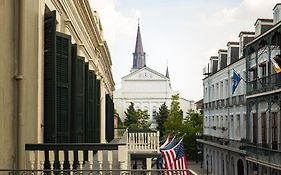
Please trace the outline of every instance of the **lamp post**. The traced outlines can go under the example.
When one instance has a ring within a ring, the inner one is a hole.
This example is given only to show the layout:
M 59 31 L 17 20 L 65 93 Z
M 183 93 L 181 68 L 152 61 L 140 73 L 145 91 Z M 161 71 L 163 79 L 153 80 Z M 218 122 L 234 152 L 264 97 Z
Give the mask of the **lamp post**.
M 209 174 L 208 165 L 208 159 L 209 157 L 207 153 L 206 157 L 207 163 L 206 161 L 207 167 L 207 175 Z

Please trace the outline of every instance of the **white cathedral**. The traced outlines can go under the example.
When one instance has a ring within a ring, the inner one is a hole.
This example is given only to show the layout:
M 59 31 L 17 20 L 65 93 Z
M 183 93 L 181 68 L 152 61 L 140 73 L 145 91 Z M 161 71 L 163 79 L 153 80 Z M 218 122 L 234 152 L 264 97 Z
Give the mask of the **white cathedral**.
M 155 128 L 157 125 L 154 119 L 154 117 L 158 111 L 160 106 L 165 102 L 169 109 L 172 100 L 171 99 L 172 95 L 178 94 L 180 92 L 172 90 L 170 80 L 168 68 L 167 66 L 166 75 L 164 75 L 146 66 L 146 62 L 145 53 L 143 50 L 143 48 L 140 30 L 140 26 L 138 24 L 137 36 L 136 40 L 135 51 L 133 54 L 133 66 L 129 74 L 122 78 L 122 85 L 120 89 L 114 92 L 113 97 L 115 109 L 123 121 L 126 117 L 125 112 L 132 101 L 134 103 L 135 109 L 147 110 L 150 116 L 150 120 L 152 124 L 150 128 Z M 195 110 L 195 106 L 194 101 L 190 101 L 184 98 L 180 97 L 180 107 L 183 112 L 183 117 L 186 117 L 188 112 L 190 109 Z

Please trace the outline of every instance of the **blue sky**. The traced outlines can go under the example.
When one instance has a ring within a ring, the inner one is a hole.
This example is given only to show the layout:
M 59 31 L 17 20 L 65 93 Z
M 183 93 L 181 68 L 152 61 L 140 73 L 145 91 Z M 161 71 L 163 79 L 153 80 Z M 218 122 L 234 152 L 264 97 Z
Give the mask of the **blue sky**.
M 202 86 L 202 68 L 208 64 L 210 56 L 217 55 L 218 49 L 226 49 L 226 45 L 228 41 L 238 41 L 238 35 L 240 31 L 254 31 L 254 23 L 257 18 L 272 18 L 272 9 L 278 1 L 274 0 L 177 0 L 89 0 L 94 10 L 98 11 L 104 31 L 104 36 L 108 43 L 113 63 L 112 70 L 117 89 L 121 88 L 121 78 L 129 73 L 132 66 L 132 54 L 134 50 L 137 28 L 138 18 L 140 18 L 140 24 L 144 50 L 147 54 L 147 66 L 165 75 L 166 66 L 168 61 L 172 87 L 175 90 L 179 91 L 182 96 L 190 100 L 199 100 L 203 97 Z

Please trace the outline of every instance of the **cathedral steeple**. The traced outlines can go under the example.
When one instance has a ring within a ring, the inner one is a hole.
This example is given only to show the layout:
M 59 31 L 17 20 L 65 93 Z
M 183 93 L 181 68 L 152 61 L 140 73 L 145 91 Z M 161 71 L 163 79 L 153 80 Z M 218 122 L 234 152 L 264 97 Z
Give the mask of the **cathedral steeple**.
M 167 65 L 166 72 L 166 77 L 170 79 L 169 74 L 168 66 Z
M 133 66 L 131 70 L 131 72 L 132 72 L 138 69 L 142 68 L 146 66 L 145 52 L 143 50 L 142 40 L 141 38 L 140 27 L 138 23 L 137 35 L 136 39 L 135 52 L 133 54 Z

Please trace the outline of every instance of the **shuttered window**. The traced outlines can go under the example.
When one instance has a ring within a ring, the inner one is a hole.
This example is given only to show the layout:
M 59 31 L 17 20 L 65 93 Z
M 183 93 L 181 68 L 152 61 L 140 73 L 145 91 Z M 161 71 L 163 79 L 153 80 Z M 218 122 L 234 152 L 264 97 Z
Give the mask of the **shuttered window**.
M 95 102 L 95 91 L 96 77 L 94 71 L 92 71 L 90 70 L 88 74 L 88 122 L 87 126 L 88 126 L 87 132 L 88 137 L 87 139 L 89 143 L 94 143 L 94 135 L 95 121 L 95 107 L 96 109 Z
M 71 42 L 70 44 L 71 39 L 69 35 L 61 33 L 55 31 L 56 22 L 55 11 L 48 13 L 45 17 L 44 40 L 44 52 L 45 50 L 44 59 L 44 143 L 66 143 L 70 141 L 70 116 L 71 84 Z
M 109 94 L 106 94 L 106 140 L 109 142 L 114 139 L 114 104 L 112 99 Z
M 77 56 L 77 46 L 75 43 L 72 47 L 72 95 L 71 93 L 72 98 L 71 103 L 72 105 L 71 110 L 72 108 L 71 121 L 71 142 L 76 143 L 84 143 L 85 141 L 85 136 L 84 132 L 85 126 L 85 95 L 85 62 L 83 57 Z
M 99 143 L 100 141 L 100 125 L 101 119 L 100 121 L 101 116 L 100 111 L 100 94 L 101 96 L 100 89 L 100 80 L 96 79 L 95 89 L 94 97 L 95 101 L 95 107 L 94 124 L 94 141 L 95 143 Z M 96 76 L 94 77 L 96 78 Z

